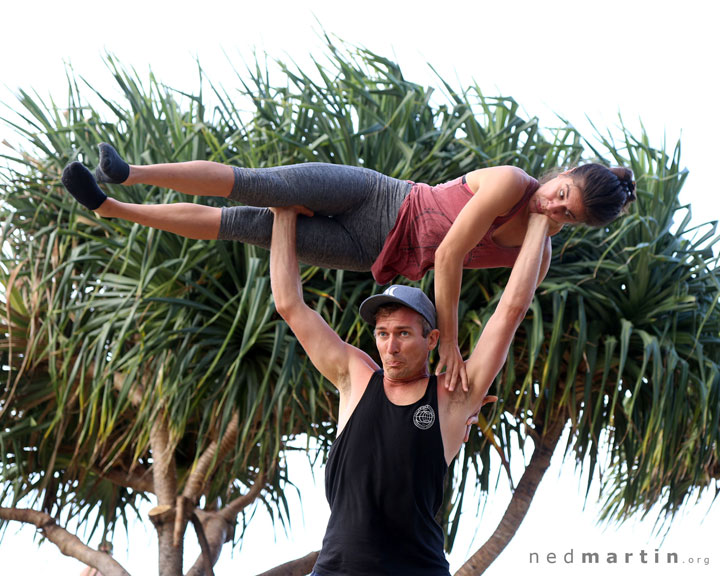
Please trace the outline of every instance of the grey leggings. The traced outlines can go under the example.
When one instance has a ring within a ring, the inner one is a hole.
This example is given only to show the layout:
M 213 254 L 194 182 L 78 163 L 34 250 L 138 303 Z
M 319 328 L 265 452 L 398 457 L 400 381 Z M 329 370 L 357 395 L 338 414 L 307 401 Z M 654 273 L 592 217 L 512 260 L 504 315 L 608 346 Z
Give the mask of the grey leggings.
M 234 168 L 235 182 L 229 198 L 246 205 L 223 208 L 218 239 L 248 243 L 269 249 L 274 216 L 264 207 L 302 205 L 315 212 L 313 217 L 300 216 L 298 220 L 297 251 L 299 260 L 307 264 L 330 268 L 357 271 L 368 271 L 380 252 L 387 236 L 395 222 L 400 206 L 412 187 L 411 183 L 389 177 L 366 168 L 320 163 L 303 164 L 260 169 Z

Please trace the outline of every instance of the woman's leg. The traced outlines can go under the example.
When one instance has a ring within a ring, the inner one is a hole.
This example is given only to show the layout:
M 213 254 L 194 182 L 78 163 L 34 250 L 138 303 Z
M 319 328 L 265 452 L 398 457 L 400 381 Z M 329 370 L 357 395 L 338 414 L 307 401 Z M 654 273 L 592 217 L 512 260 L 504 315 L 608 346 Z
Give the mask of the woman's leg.
M 122 185 L 145 184 L 175 190 L 184 194 L 202 196 L 212 196 L 227 197 L 233 188 L 234 178 L 232 167 L 210 161 L 190 161 L 188 162 L 140 166 L 129 165 L 129 175 Z
M 369 253 L 360 239 L 334 218 L 318 215 L 310 217 L 298 215 L 296 251 L 300 262 L 311 265 L 327 268 L 357 271 L 369 271 L 376 256 Z M 222 223 L 218 239 L 237 241 L 269 249 L 271 242 L 271 235 L 274 218 L 269 209 L 245 206 L 222 208 Z M 226 231 L 233 231 L 232 237 L 224 235 Z
M 124 203 L 108 197 L 99 187 L 93 175 L 85 166 L 78 162 L 73 162 L 63 170 L 62 181 L 67 190 L 82 204 L 103 217 L 119 218 L 194 239 L 217 239 L 220 228 L 221 209 L 197 204 L 184 203 L 152 205 Z
M 315 213 L 334 217 L 354 213 L 369 204 L 381 203 L 386 199 L 386 195 L 398 188 L 409 188 L 408 183 L 391 178 L 375 171 L 360 167 L 320 163 L 306 163 L 300 164 L 257 169 L 233 167 L 234 183 L 228 198 L 246 205 L 264 207 L 303 205 Z
M 98 182 L 128 185 L 143 184 L 172 189 L 185 194 L 204 196 L 228 196 L 233 187 L 234 177 L 232 168 L 218 163 L 206 161 L 196 161 L 150 165 L 129 165 L 112 146 L 102 142 L 99 146 L 99 164 L 94 174 Z
M 302 205 L 310 209 L 315 214 L 312 218 L 298 217 L 297 248 L 299 259 L 304 263 L 331 268 L 361 271 L 369 270 L 384 245 L 385 239 L 395 223 L 400 207 L 412 187 L 410 183 L 385 176 L 374 171 L 361 168 L 321 164 L 304 164 L 300 165 L 256 170 L 235 168 L 236 183 L 229 197 L 254 206 L 239 206 L 223 208 L 218 238 L 249 243 L 269 248 L 273 219 L 268 210 L 253 207 L 258 204 L 271 206 Z
M 228 197 L 245 205 L 263 207 L 301 205 L 317 213 L 334 216 L 351 213 L 367 203 L 382 202 L 384 194 L 398 187 L 405 188 L 407 183 L 383 175 L 375 171 L 359 167 L 320 163 L 311 163 L 255 169 L 234 167 L 207 161 L 194 161 L 140 166 L 127 164 L 111 145 L 102 142 L 99 146 L 100 160 L 95 173 L 97 181 L 127 185 L 140 184 L 152 185 L 171 189 L 189 195 Z
M 190 203 L 181 203 L 150 205 L 142 205 L 121 202 L 108 197 L 95 211 L 99 216 L 114 218 L 119 218 L 153 228 L 170 232 L 191 239 L 216 240 L 220 230 L 221 212 L 220 208 Z
M 299 205 L 305 206 L 314 212 L 316 224 L 309 228 L 298 225 L 298 247 L 304 246 L 306 263 L 353 270 L 367 270 L 381 250 L 411 184 L 361 167 L 313 163 L 262 169 L 235 168 L 211 162 L 198 161 L 185 163 L 138 166 L 128 166 L 110 145 L 101 145 L 101 161 L 95 176 L 102 181 L 128 184 L 142 183 L 172 188 L 181 192 L 228 197 L 248 205 L 261 207 Z M 194 204 L 148 205 L 125 204 L 108 198 L 90 208 L 102 216 L 117 217 L 191 238 L 236 240 L 262 246 L 269 242 L 273 219 L 259 216 L 247 206 L 221 209 Z M 81 196 L 105 196 L 87 169 L 78 163 L 73 163 L 85 174 L 74 179 L 62 177 L 67 189 L 82 202 Z M 308 239 L 303 238 L 303 230 L 308 230 Z M 93 194 L 86 194 L 85 189 L 92 189 Z

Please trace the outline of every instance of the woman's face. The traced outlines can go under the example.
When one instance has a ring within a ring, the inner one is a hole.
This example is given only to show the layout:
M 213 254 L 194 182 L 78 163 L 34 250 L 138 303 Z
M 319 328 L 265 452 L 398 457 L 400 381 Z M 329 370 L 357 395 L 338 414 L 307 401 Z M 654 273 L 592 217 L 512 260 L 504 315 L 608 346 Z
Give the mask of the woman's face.
M 585 209 L 582 198 L 582 192 L 566 172 L 541 185 L 529 200 L 529 211 L 546 215 L 551 219 L 561 224 L 577 224 L 585 221 Z

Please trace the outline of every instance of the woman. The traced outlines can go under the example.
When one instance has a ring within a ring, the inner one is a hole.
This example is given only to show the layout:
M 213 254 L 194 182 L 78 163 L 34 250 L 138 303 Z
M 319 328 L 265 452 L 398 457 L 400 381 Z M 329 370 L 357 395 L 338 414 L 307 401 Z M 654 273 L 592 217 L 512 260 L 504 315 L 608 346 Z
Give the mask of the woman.
M 304 206 L 315 217 L 298 219 L 297 248 L 299 259 L 308 264 L 331 268 L 371 272 L 379 284 L 389 283 L 397 273 L 416 281 L 435 266 L 435 295 L 440 333 L 438 373 L 446 366 L 452 390 L 459 379 L 466 389 L 464 366 L 457 342 L 457 309 L 463 268 L 512 267 L 523 240 L 530 212 L 543 213 L 552 220 L 551 235 L 568 222 L 602 226 L 614 220 L 636 196 L 632 172 L 626 168 L 609 169 L 599 164 L 587 164 L 548 178 L 542 185 L 517 167 L 503 166 L 476 170 L 438 187 L 398 180 L 365 168 L 315 163 L 259 169 L 240 168 L 204 161 L 139 166 L 127 164 L 112 146 L 102 143 L 95 176 L 79 162 L 70 163 L 63 173 L 63 184 L 79 202 L 104 217 L 115 217 L 196 239 L 243 241 L 269 249 L 273 218 L 268 206 Z M 96 182 L 130 185 L 141 184 L 170 188 L 185 194 L 226 197 L 245 205 L 219 208 L 189 203 L 146 205 L 124 203 L 107 197 Z M 548 239 L 544 256 L 542 277 L 546 274 L 550 259 L 550 243 Z

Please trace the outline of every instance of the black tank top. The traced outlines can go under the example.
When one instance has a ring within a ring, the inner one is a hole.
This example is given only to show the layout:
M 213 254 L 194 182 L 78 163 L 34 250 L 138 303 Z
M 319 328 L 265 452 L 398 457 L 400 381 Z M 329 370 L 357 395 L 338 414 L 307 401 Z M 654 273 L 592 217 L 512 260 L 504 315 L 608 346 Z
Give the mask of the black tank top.
M 319 576 L 449 576 L 449 567 L 443 552 L 443 532 L 435 517 L 442 503 L 444 478 L 447 470 L 437 408 L 437 384 L 435 376 L 430 377 L 424 396 L 412 405 L 398 406 L 389 401 L 384 391 L 382 371 L 378 371 L 371 378 L 367 388 L 342 432 L 331 447 L 326 468 L 326 495 L 330 505 L 331 514 L 321 551 L 314 569 Z

